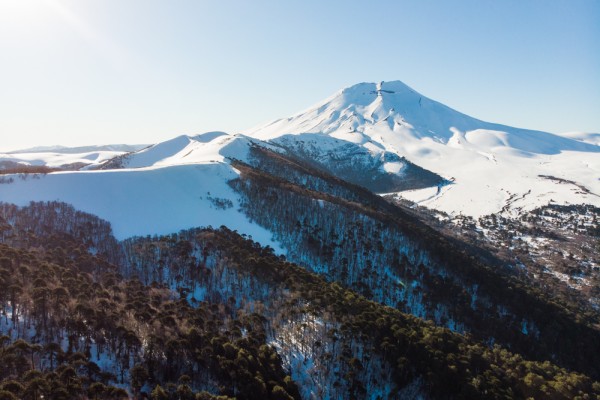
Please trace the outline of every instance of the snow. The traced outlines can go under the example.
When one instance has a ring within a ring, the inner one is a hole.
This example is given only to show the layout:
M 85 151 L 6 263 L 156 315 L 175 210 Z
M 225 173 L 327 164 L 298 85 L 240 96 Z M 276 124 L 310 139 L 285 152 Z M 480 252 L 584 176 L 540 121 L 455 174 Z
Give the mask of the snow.
M 324 138 L 336 138 L 338 149 L 350 142 L 362 146 L 371 152 L 375 150 L 393 152 L 422 167 L 453 181 L 450 185 L 400 193 L 399 195 L 422 205 L 455 215 L 462 214 L 477 217 L 498 212 L 514 213 L 535 208 L 552 202 L 562 204 L 592 204 L 600 206 L 600 134 L 569 133 L 560 135 L 516 128 L 481 121 L 463 114 L 418 93 L 400 81 L 379 83 L 362 83 L 340 91 L 329 98 L 294 116 L 250 129 L 244 133 L 258 139 L 277 142 L 282 137 L 314 142 L 313 146 L 318 147 L 321 143 L 329 149 L 333 142 Z M 573 182 L 572 184 L 549 179 L 539 175 L 550 176 Z M 396 166 L 385 164 L 385 171 L 396 173 Z
M 559 280 L 567 284 L 571 288 L 581 290 L 583 286 L 590 286 L 590 280 L 582 277 L 575 276 L 571 276 L 548 268 L 545 272 L 555 277 Z
M 81 163 L 87 165 L 93 165 L 100 164 L 125 152 L 119 151 L 92 151 L 90 152 L 75 153 L 65 152 L 35 152 L 13 153 L 0 153 L 0 162 L 5 161 L 9 161 L 32 166 L 37 166 L 58 167 L 69 164 Z
M 564 133 L 561 133 L 558 135 L 568 138 L 591 144 L 600 145 L 600 133 L 573 132 L 568 132 Z
M 254 141 L 243 135 L 232 135 L 222 132 L 208 132 L 192 137 L 183 135 L 162 143 L 155 145 L 129 156 L 124 165 L 129 168 L 140 168 L 154 166 L 166 166 L 215 162 L 225 162 L 229 157 L 247 161 L 248 146 Z
M 12 203 L 23 206 L 32 201 L 51 201 L 56 200 L 68 203 L 80 210 L 94 214 L 110 222 L 118 239 L 136 236 L 173 233 L 183 229 L 210 225 L 214 227 L 225 226 L 251 236 L 254 240 L 274 248 L 277 253 L 283 252 L 280 246 L 272 241 L 268 231 L 249 221 L 241 212 L 237 196 L 226 182 L 239 176 L 230 165 L 223 163 L 200 164 L 101 171 L 59 172 L 20 179 L 15 176 L 14 183 L 0 185 L 0 201 Z M 216 208 L 214 198 L 230 200 L 234 207 Z
M 237 195 L 227 183 L 240 175 L 228 162 L 229 158 L 247 160 L 248 150 L 252 140 L 242 135 L 232 135 L 222 132 L 210 132 L 192 137 L 183 135 L 127 155 L 123 163 L 124 168 L 111 170 L 57 172 L 48 174 L 19 174 L 5 175 L 4 183 L 0 183 L 0 201 L 24 206 L 31 201 L 61 201 L 72 205 L 77 209 L 94 214 L 110 222 L 117 240 L 129 237 L 172 233 L 187 228 L 224 225 L 231 229 L 250 236 L 261 244 L 270 246 L 279 254 L 285 253 L 280 245 L 273 241 L 270 232 L 252 222 L 242 213 Z M 49 166 L 60 165 L 86 157 L 96 163 L 125 153 L 105 151 L 101 153 L 86 154 L 68 153 L 26 153 L 2 155 Z
M 178 153 L 185 149 L 190 143 L 190 137 L 183 135 L 175 138 L 152 146 L 136 153 L 133 157 L 129 159 L 127 166 L 131 168 L 138 168 L 153 165 L 159 161 Z
M 60 201 L 68 203 L 80 210 L 94 214 L 110 222 L 116 237 L 122 239 L 129 237 L 171 233 L 188 228 L 209 226 L 218 227 L 222 225 L 250 236 L 261 244 L 270 246 L 279 254 L 284 253 L 283 249 L 271 239 L 271 233 L 251 221 L 242 213 L 237 195 L 227 183 L 240 175 L 228 162 L 229 158 L 247 160 L 248 150 L 252 140 L 242 135 L 230 135 L 223 132 L 210 132 L 192 137 L 183 135 L 125 156 L 123 169 L 74 171 L 45 174 L 15 174 L 3 176 L 5 183 L 0 183 L 0 201 L 23 205 L 33 201 Z M 39 159 L 39 164 L 51 166 L 63 164 L 81 158 L 82 154 L 37 153 L 18 154 L 21 160 L 33 161 Z M 122 153 L 104 153 L 102 161 Z
M 124 153 L 138 151 L 149 146 L 146 144 L 111 144 L 107 145 L 96 145 L 84 146 L 70 147 L 58 145 L 50 146 L 38 146 L 30 148 L 12 151 L 8 154 L 33 153 L 50 153 L 73 154 L 100 151 L 112 151 Z
M 445 160 L 451 161 L 444 166 L 443 162 L 421 159 L 419 165 L 441 173 L 444 167 L 447 174 L 455 178 L 455 182 L 443 188 L 440 192 L 433 195 L 434 189 L 424 189 L 419 191 L 403 192 L 401 196 L 425 206 L 454 214 L 460 213 L 477 217 L 501 211 L 506 205 L 511 211 L 528 210 L 553 202 L 561 204 L 578 203 L 600 204 L 600 186 L 597 178 L 600 174 L 599 155 L 594 153 L 564 152 L 554 156 L 541 156 L 521 157 L 498 153 L 494 155 L 494 162 L 478 154 L 446 154 Z M 572 184 L 562 183 L 544 178 L 539 175 L 553 176 L 574 181 L 589 189 L 593 193 L 583 193 L 579 187 Z
M 117 237 L 166 233 L 196 226 L 229 226 L 281 251 L 266 230 L 249 221 L 239 210 L 239 201 L 226 182 L 240 174 L 229 163 L 231 158 L 247 161 L 250 145 L 257 144 L 276 150 L 282 146 L 303 149 L 319 157 L 327 157 L 329 153 L 351 157 L 358 155 L 384 161 L 380 164 L 382 171 L 402 175 L 405 164 L 387 155 L 395 154 L 446 178 L 449 183 L 438 187 L 403 192 L 396 194 L 417 203 L 453 215 L 463 214 L 476 217 L 499 212 L 514 214 L 548 204 L 576 204 L 587 203 L 600 206 L 600 148 L 597 134 L 568 133 L 559 136 L 544 132 L 525 130 L 477 120 L 421 95 L 400 81 L 378 83 L 362 83 L 343 90 L 299 114 L 248 130 L 245 134 L 231 135 L 224 132 L 209 132 L 195 136 L 183 135 L 124 156 L 120 170 L 65 172 L 42 175 L 16 175 L 3 177 L 0 184 L 0 200 L 23 205 L 33 200 L 60 200 L 112 222 Z M 68 149 L 31 149 L 27 152 L 0 154 L 0 160 L 51 167 L 80 162 L 89 166 L 97 165 L 116 155 L 125 155 L 123 146 Z M 219 204 L 234 205 L 220 209 Z
M 405 166 L 406 165 L 400 162 L 387 162 L 389 163 L 384 163 L 383 168 L 386 172 L 394 173 L 395 174 L 399 174 Z

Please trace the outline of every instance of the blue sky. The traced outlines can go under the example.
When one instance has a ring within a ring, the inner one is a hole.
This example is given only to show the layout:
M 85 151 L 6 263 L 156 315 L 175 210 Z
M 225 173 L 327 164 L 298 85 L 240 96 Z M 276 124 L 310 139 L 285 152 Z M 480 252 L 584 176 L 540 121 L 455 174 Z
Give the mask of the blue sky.
M 600 132 L 600 2 L 595 0 L 461 1 L 329 1 L 73 0 L 0 0 L 0 150 L 55 144 L 72 145 L 110 143 L 153 143 L 182 134 L 195 134 L 215 129 L 234 133 L 302 110 L 344 87 L 363 81 L 400 80 L 427 96 L 474 117 L 513 126 L 557 132 L 574 131 Z

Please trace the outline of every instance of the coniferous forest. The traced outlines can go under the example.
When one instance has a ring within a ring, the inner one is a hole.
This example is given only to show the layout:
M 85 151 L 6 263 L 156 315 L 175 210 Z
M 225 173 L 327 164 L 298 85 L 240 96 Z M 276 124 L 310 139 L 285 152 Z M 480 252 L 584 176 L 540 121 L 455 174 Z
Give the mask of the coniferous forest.
M 523 280 L 491 253 L 430 228 L 413 215 L 362 188 L 339 179 L 291 157 L 255 147 L 250 163 L 232 160 L 241 175 L 229 184 L 239 195 L 244 214 L 269 230 L 288 252 L 285 257 L 224 226 L 196 228 L 164 236 L 133 237 L 119 242 L 112 235 L 110 223 L 61 203 L 31 203 L 28 207 L 0 204 L 0 399 L 103 399 L 126 398 L 177 399 L 363 399 L 422 399 L 597 398 L 600 394 L 598 355 L 600 351 L 597 315 L 562 297 L 552 297 Z
M 155 399 L 269 398 L 278 399 L 303 398 L 313 393 L 322 398 L 361 398 L 375 394 L 383 398 L 586 398 L 600 391 L 600 385 L 591 378 L 593 368 L 583 373 L 563 368 L 550 361 L 533 361 L 502 346 L 483 344 L 470 334 L 463 335 L 371 300 L 344 284 L 330 282 L 225 227 L 189 230 L 163 237 L 133 238 L 120 243 L 111 238 L 109 224 L 59 203 L 34 203 L 25 208 L 3 205 L 0 254 L 2 322 L 0 398 L 91 398 L 102 399 L 146 396 Z

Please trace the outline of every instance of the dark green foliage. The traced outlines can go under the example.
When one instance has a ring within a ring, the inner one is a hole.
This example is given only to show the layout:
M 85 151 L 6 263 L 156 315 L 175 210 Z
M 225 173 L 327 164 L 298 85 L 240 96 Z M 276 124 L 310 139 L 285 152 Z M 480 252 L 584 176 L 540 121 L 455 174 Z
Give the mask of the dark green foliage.
M 528 361 L 497 346 L 490 349 L 465 337 L 401 313 L 397 310 L 374 303 L 334 283 L 328 284 L 321 279 L 301 268 L 283 261 L 267 252 L 253 255 L 256 259 L 255 267 L 245 264 L 253 271 L 271 282 L 284 282 L 288 290 L 296 291 L 311 304 L 310 308 L 315 312 L 322 313 L 324 309 L 332 312 L 341 324 L 343 335 L 367 337 L 375 344 L 375 348 L 392 364 L 396 381 L 399 387 L 418 377 L 426 377 L 430 392 L 434 397 L 485 398 L 499 398 L 512 397 L 559 398 L 594 392 L 593 381 L 583 375 L 570 373 L 548 362 L 540 363 Z M 254 246 L 250 241 L 241 239 L 237 234 L 222 229 L 215 235 L 227 238 L 228 254 L 239 262 L 250 259 Z M 541 376 L 541 380 L 531 380 L 532 373 Z M 223 240 L 214 238 L 217 243 Z
M 471 336 L 463 336 L 375 302 L 335 282 L 329 282 L 228 229 L 197 229 L 162 237 L 137 238 L 123 242 L 119 251 L 122 266 L 112 265 L 104 256 L 91 254 L 82 242 L 90 233 L 73 222 L 68 233 L 53 238 L 39 239 L 34 233 L 11 228 L 16 221 L 6 214 L 11 237 L 0 246 L 0 301 L 3 323 L 11 325 L 11 334 L 28 340 L 0 339 L 0 396 L 26 398 L 43 392 L 45 398 L 124 398 L 128 394 L 114 384 L 128 384 L 131 395 L 146 390 L 153 399 L 217 399 L 221 396 L 244 399 L 277 399 L 300 398 L 300 389 L 288 375 L 281 356 L 289 349 L 269 346 L 269 339 L 288 332 L 287 325 L 299 330 L 296 339 L 310 338 L 300 344 L 306 354 L 323 354 L 321 373 L 341 398 L 366 398 L 373 383 L 370 371 L 378 371 L 394 397 L 407 397 L 409 392 L 432 398 L 542 398 L 565 399 L 600 395 L 600 385 L 584 374 L 567 371 L 549 362 L 530 361 L 500 346 L 487 347 Z M 110 357 L 112 369 L 103 371 L 96 363 L 99 354 Z M 540 312 L 555 312 L 552 307 L 535 296 Z M 394 217 L 379 210 L 363 208 L 373 218 L 379 215 Z M 44 205 L 37 205 L 36 214 L 44 218 Z M 319 330 L 311 321 L 317 320 L 327 329 Z M 464 262 L 469 256 L 450 252 Z M 511 289 L 519 299 L 524 289 Z M 560 313 L 547 316 L 564 322 Z M 565 333 L 573 325 L 556 328 Z M 596 356 L 580 354 L 583 361 Z M 585 345 L 591 338 L 580 336 Z M 29 326 L 35 334 L 29 338 Z
M 262 299 L 267 317 L 272 319 L 276 315 L 287 318 L 304 313 L 327 315 L 341 327 L 335 335 L 340 346 L 360 339 L 366 342 L 373 351 L 380 354 L 393 372 L 393 380 L 399 390 L 412 382 L 421 380 L 428 382 L 425 391 L 435 398 L 525 398 L 532 396 L 539 398 L 566 398 L 596 391 L 592 381 L 583 375 L 571 373 L 548 362 L 543 363 L 531 362 L 498 346 L 489 348 L 465 337 L 368 300 L 334 283 L 327 283 L 316 275 L 285 261 L 253 242 L 223 228 L 216 231 L 206 229 L 186 231 L 168 238 L 155 238 L 152 243 L 156 249 L 162 243 L 160 252 L 155 254 L 174 268 L 178 265 L 172 261 L 182 241 L 192 243 L 191 248 L 205 248 L 210 244 L 208 259 L 215 257 L 217 261 L 224 262 L 239 273 L 267 283 L 272 289 L 272 297 L 279 299 L 287 291 L 289 300 L 281 304 Z M 348 393 L 364 393 L 360 378 L 353 387 L 353 379 L 361 377 L 362 361 L 350 355 L 336 360 L 337 367 L 350 366 L 344 376 L 345 384 L 351 386 Z M 223 356 L 224 374 L 232 364 L 227 361 L 235 359 L 236 349 L 234 343 L 224 343 L 214 350 Z M 139 239 L 134 242 L 138 247 L 148 243 L 148 239 Z M 275 304 L 279 309 L 278 315 L 268 308 Z M 259 386 L 249 386 L 256 394 Z M 320 337 L 321 341 L 328 342 L 328 337 Z M 213 269 L 213 275 L 221 270 Z
M 208 388 L 241 399 L 269 399 L 274 386 L 288 387 L 294 398 L 298 398 L 294 383 L 287 386 L 280 359 L 272 347 L 266 345 L 263 326 L 245 326 L 250 317 L 240 313 L 234 318 L 230 310 L 217 303 L 202 303 L 192 308 L 185 299 L 177 299 L 171 291 L 162 285 L 146 286 L 138 280 L 125 280 L 113 265 L 85 251 L 73 236 L 64 236 L 56 248 L 53 241 L 39 239 L 30 234 L 10 239 L 20 243 L 20 249 L 0 243 L 0 264 L 7 286 L 0 287 L 0 312 L 6 316 L 11 311 L 13 316 L 9 321 L 11 334 L 28 338 L 12 341 L 6 336 L 0 337 L 0 380 L 3 390 L 25 399 L 43 394 L 47 399 L 72 398 L 87 395 L 96 399 L 129 397 L 126 392 L 111 385 L 129 382 L 130 393 L 137 397 L 147 383 L 160 383 L 167 389 L 168 398 L 193 399 L 196 391 Z M 96 363 L 101 355 L 109 359 L 112 366 L 109 370 L 101 370 Z M 254 390 L 254 376 L 266 383 L 264 393 Z M 181 243 L 175 249 L 180 255 L 192 250 Z M 28 328 L 34 328 L 35 336 L 29 337 Z M 50 243 L 47 248 L 39 247 L 40 243 Z M 29 246 L 29 240 L 35 244 L 35 250 Z M 65 338 L 64 346 L 58 345 Z
M 84 393 L 83 388 L 89 385 L 89 392 L 93 399 L 102 399 L 115 398 L 114 394 L 118 389 L 110 385 L 99 382 L 90 384 L 89 376 L 81 373 L 81 360 L 63 358 L 61 362 L 55 364 L 56 368 L 47 368 L 45 362 L 51 355 L 50 345 L 44 349 L 38 344 L 33 344 L 21 339 L 12 342 L 4 335 L 0 349 L 0 399 L 38 399 L 42 396 L 47 399 L 58 399 L 77 398 Z
M 0 203 L 0 243 L 10 244 L 16 247 L 25 246 L 33 247 L 40 246 L 50 249 L 54 248 L 58 251 L 65 248 L 64 243 L 69 242 L 78 248 L 69 256 L 74 257 L 80 256 L 89 257 L 89 250 L 100 257 L 99 261 L 104 262 L 108 261 L 114 263 L 121 259 L 116 239 L 112 235 L 112 229 L 109 223 L 90 214 L 75 210 L 72 206 L 58 202 L 32 202 L 26 207 L 17 207 L 10 204 Z
M 313 138 L 315 133 L 304 135 L 297 135 L 283 136 L 275 140 L 276 144 L 286 150 L 286 158 L 307 166 L 314 170 L 319 170 L 378 193 L 385 193 L 429 187 L 444 183 L 444 179 L 431 171 L 426 170 L 391 152 L 386 152 L 380 157 L 375 157 L 365 148 L 352 143 L 322 135 L 317 143 Z M 269 165 L 267 157 L 261 157 L 260 152 L 270 152 L 262 146 L 255 146 L 251 151 L 258 156 L 251 160 L 255 166 L 270 173 L 290 179 L 294 173 L 289 169 L 282 169 L 281 163 Z M 383 164 L 388 162 L 395 162 L 404 164 L 402 177 L 384 171 Z M 323 141 L 335 142 L 325 146 L 335 146 L 336 151 L 322 151 Z M 310 175 L 316 175 L 312 171 Z
M 578 305 L 561 302 L 523 282 L 501 267 L 499 261 L 494 264 L 484 263 L 477 253 L 457 240 L 442 235 L 378 196 L 321 173 L 315 177 L 304 174 L 304 184 L 300 185 L 251 167 L 240 162 L 234 162 L 235 167 L 242 172 L 241 178 L 230 183 L 243 197 L 242 206 L 251 218 L 269 229 L 289 250 L 290 259 L 372 299 L 460 331 L 467 331 L 482 342 L 503 344 L 533 360 L 552 360 L 562 366 L 584 372 L 596 378 L 600 377 L 600 365 L 592 354 L 600 354 L 600 333 L 596 326 L 598 318 L 588 318 L 588 314 L 580 314 Z M 261 156 L 271 163 L 279 163 L 283 168 L 310 171 L 281 156 L 262 149 Z M 531 325 L 528 334 L 523 333 L 523 323 Z M 323 192 L 322 182 L 327 182 L 331 187 Z
M 152 390 L 151 397 L 152 400 L 168 400 L 169 398 L 168 394 L 167 393 L 160 385 L 156 385 L 156 387 Z

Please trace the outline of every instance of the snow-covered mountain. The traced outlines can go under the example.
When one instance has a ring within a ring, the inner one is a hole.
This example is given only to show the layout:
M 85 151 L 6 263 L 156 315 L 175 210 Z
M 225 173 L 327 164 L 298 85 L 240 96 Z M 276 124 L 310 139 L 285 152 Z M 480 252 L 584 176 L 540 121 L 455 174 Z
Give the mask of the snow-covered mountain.
M 310 149 L 314 157 L 328 160 L 321 164 L 336 164 L 335 158 L 348 147 L 357 146 L 377 158 L 389 154 L 396 155 L 445 178 L 452 183 L 420 190 L 404 191 L 399 195 L 428 207 L 451 213 L 479 216 L 502 211 L 515 211 L 534 208 L 551 202 L 600 204 L 600 149 L 593 134 L 577 134 L 560 136 L 545 132 L 520 129 L 481 121 L 463 114 L 418 93 L 400 81 L 378 83 L 361 83 L 345 89 L 299 114 L 248 130 L 245 134 L 259 139 L 280 144 L 300 152 Z M 384 170 L 397 171 L 401 168 L 395 161 L 383 163 Z
M 543 132 L 519 129 L 477 120 L 421 95 L 400 82 L 362 83 L 343 90 L 302 113 L 235 135 L 219 132 L 210 132 L 195 136 L 182 136 L 131 152 L 122 147 L 65 149 L 31 149 L 27 152 L 0 155 L 5 167 L 24 166 L 63 167 L 73 165 L 78 170 L 36 175 L 0 175 L 0 200 L 23 205 L 32 200 L 60 200 L 110 221 L 118 237 L 171 232 L 188 227 L 224 224 L 254 237 L 262 243 L 277 247 L 266 230 L 253 223 L 239 210 L 238 197 L 227 182 L 240 174 L 230 163 L 233 159 L 249 162 L 249 149 L 254 146 L 265 147 L 378 192 L 393 192 L 428 207 L 454 214 L 477 216 L 503 211 L 514 213 L 554 202 L 559 204 L 578 203 L 600 204 L 600 146 L 594 144 L 595 135 L 574 134 L 559 136 Z
M 248 147 L 253 140 L 242 135 L 230 135 L 224 132 L 215 131 L 193 136 L 182 135 L 166 141 L 148 147 L 137 152 L 125 154 L 113 160 L 102 167 L 103 169 L 122 168 L 164 167 L 175 165 L 206 163 L 221 163 L 231 158 L 246 160 Z M 261 145 L 269 147 L 265 142 Z

